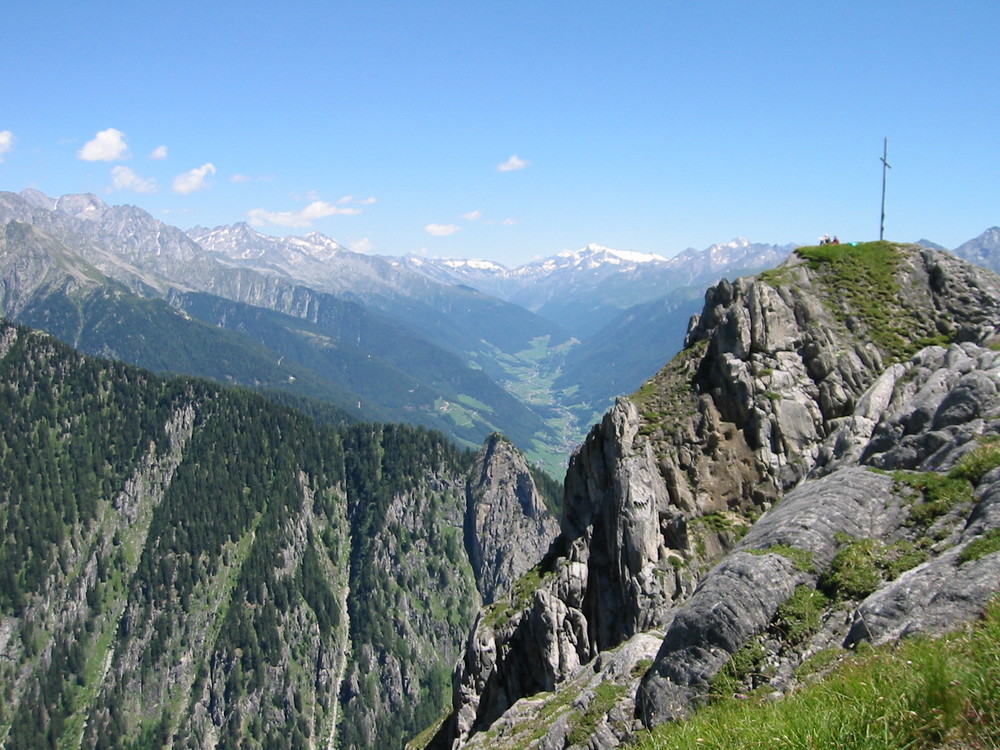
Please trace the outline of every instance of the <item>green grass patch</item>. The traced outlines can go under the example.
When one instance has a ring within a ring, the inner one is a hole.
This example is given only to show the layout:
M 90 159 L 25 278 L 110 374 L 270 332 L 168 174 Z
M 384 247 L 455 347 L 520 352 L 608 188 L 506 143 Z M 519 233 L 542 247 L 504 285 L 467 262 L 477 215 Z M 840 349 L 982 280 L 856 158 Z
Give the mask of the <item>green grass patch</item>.
M 574 723 L 567 737 L 567 741 L 570 746 L 584 743 L 593 735 L 599 723 L 605 719 L 616 703 L 625 692 L 625 687 L 608 682 L 604 682 L 597 687 L 593 697 L 587 707 Z
M 954 474 L 954 470 L 946 476 L 933 472 L 924 472 L 914 473 L 902 471 L 893 472 L 891 476 L 898 485 L 906 485 L 920 492 L 920 498 L 910 506 L 908 518 L 905 525 L 926 529 L 931 526 L 937 519 L 946 514 L 959 504 L 972 502 L 973 485 L 967 478 Z
M 759 638 L 750 641 L 734 653 L 729 661 L 715 676 L 710 683 L 710 692 L 713 698 L 727 698 L 741 691 L 747 683 L 752 684 L 767 677 L 762 669 L 767 653 Z
M 897 486 L 907 486 L 919 492 L 920 498 L 911 505 L 907 525 L 913 527 L 925 529 L 953 509 L 963 504 L 970 504 L 974 501 L 973 490 L 984 475 L 1000 465 L 1000 439 L 995 436 L 979 437 L 979 445 L 969 452 L 948 473 L 895 471 L 891 475 Z
M 633 678 L 638 678 L 645 674 L 651 667 L 654 661 L 653 659 L 641 659 L 632 667 L 631 674 Z
M 407 743 L 406 750 L 424 750 L 430 743 L 434 737 L 451 715 L 450 709 L 443 713 L 436 721 L 421 732 Z
M 1000 438 L 991 435 L 979 438 L 979 445 L 964 456 L 961 460 L 949 473 L 949 477 L 968 480 L 973 485 L 977 484 L 985 474 L 1000 465 Z
M 964 563 L 974 561 L 1000 550 L 1000 528 L 995 528 L 968 543 L 959 556 L 959 562 Z
M 637 406 L 643 420 L 638 434 L 656 439 L 671 432 L 687 417 L 697 413 L 697 398 L 692 385 L 697 369 L 707 349 L 708 340 L 702 340 L 677 354 L 671 361 L 630 396 L 630 400 Z
M 899 282 L 896 277 L 902 258 L 900 250 L 890 242 L 879 242 L 801 247 L 795 253 L 806 260 L 810 268 L 819 272 L 824 289 L 824 302 L 843 324 L 853 317 L 861 321 L 870 340 L 893 361 L 904 360 L 929 343 L 948 343 L 949 339 L 938 334 L 929 323 L 919 321 L 913 312 L 901 306 Z
M 494 411 L 489 405 L 474 398 L 466 394 L 459 394 L 456 398 L 457 401 L 467 408 L 479 411 L 486 414 L 492 414 Z
M 695 526 L 702 526 L 710 530 L 718 532 L 727 531 L 733 528 L 734 524 L 733 520 L 727 514 L 716 512 L 693 518 L 690 523 Z
M 795 676 L 800 679 L 814 675 L 829 668 L 844 656 L 846 652 L 842 649 L 837 647 L 830 647 L 817 652 L 813 654 L 803 661 L 794 671 Z
M 829 599 L 820 591 L 805 585 L 798 585 L 791 597 L 779 606 L 772 628 L 780 635 L 783 641 L 790 645 L 798 645 L 819 630 L 823 614 L 830 603 Z
M 766 270 L 760 273 L 757 278 L 761 281 L 775 287 L 786 287 L 791 284 L 796 270 L 794 266 L 781 266 Z
M 781 640 L 786 646 L 797 646 L 819 630 L 824 613 L 830 604 L 830 600 L 821 592 L 807 585 L 799 585 L 787 600 L 780 605 L 768 630 L 770 635 Z M 730 696 L 742 690 L 752 690 L 768 678 L 768 670 L 764 665 L 769 652 L 763 643 L 766 633 L 751 640 L 733 654 L 732 659 L 715 675 L 710 684 L 710 691 L 713 696 Z
M 831 674 L 776 702 L 752 695 L 746 700 L 724 699 L 702 708 L 689 720 L 657 727 L 638 742 L 643 750 L 743 750 L 747 748 L 784 750 L 833 747 L 843 750 L 928 750 L 932 748 L 987 748 L 1000 746 L 1000 604 L 992 603 L 983 622 L 938 639 L 920 637 L 895 645 L 870 649 L 847 657 Z
M 504 624 L 517 614 L 525 610 L 530 604 L 535 591 L 540 587 L 547 573 L 543 573 L 540 566 L 535 566 L 516 580 L 507 594 L 487 607 L 484 616 L 483 621 L 486 626 L 494 629 Z
M 818 587 L 832 599 L 861 601 L 875 591 L 884 581 L 891 580 L 926 560 L 929 555 L 924 548 L 907 541 L 903 541 L 888 545 L 879 540 L 869 538 L 853 539 L 841 539 L 844 546 L 838 551 L 827 570 L 820 576 Z

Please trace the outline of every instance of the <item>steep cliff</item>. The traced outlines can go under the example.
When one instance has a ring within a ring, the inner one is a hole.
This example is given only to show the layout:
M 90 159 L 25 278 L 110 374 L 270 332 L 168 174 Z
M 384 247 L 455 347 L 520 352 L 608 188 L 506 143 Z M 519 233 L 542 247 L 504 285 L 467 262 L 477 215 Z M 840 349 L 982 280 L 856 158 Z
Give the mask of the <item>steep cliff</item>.
M 684 351 L 629 399 L 620 399 L 572 458 L 567 475 L 561 535 L 544 563 L 517 582 L 508 596 L 480 613 L 456 672 L 452 715 L 436 736 L 433 746 L 613 746 L 639 727 L 681 716 L 713 691 L 713 681 L 742 649 L 752 649 L 777 685 L 812 648 L 885 637 L 976 616 L 998 584 L 996 554 L 972 564 L 960 562 L 963 547 L 995 527 L 990 474 L 972 476 L 964 462 L 1000 460 L 990 438 L 998 429 L 996 353 L 980 347 L 993 341 L 1000 323 L 1000 278 L 946 255 L 914 246 L 872 244 L 801 249 L 774 271 L 711 288 L 702 314 L 691 321 Z M 784 605 L 818 590 L 824 626 L 795 640 L 781 634 Z M 846 591 L 836 583 L 846 558 L 867 553 L 871 589 Z M 945 503 L 929 489 L 950 478 L 964 482 L 958 500 Z M 865 466 L 916 474 L 879 475 Z
M 478 473 L 470 476 L 465 521 L 466 546 L 484 604 L 491 604 L 498 594 L 504 593 L 517 579 L 540 561 L 558 532 L 558 523 L 549 511 L 524 456 L 502 435 L 496 434 L 490 436 L 476 457 L 475 464 Z

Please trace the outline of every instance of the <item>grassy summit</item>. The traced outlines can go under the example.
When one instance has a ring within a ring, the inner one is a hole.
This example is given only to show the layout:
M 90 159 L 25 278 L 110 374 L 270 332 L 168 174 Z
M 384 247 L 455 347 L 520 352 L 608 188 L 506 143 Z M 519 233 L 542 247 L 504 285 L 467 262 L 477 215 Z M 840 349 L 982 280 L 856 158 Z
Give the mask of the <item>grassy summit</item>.
M 854 332 L 860 332 L 858 323 L 871 340 L 894 362 L 907 358 L 923 347 L 934 343 L 947 344 L 947 337 L 939 335 L 930 321 L 924 320 L 903 304 L 901 279 L 905 256 L 900 246 L 886 241 L 801 247 L 795 253 L 807 261 L 810 268 L 818 273 L 823 289 L 824 301 L 842 323 Z

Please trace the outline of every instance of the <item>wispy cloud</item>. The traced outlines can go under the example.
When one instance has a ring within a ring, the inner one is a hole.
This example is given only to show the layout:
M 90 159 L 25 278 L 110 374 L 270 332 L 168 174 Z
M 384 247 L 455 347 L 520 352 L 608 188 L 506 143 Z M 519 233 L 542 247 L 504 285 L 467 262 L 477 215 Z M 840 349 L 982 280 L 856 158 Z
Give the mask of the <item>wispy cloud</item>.
M 459 231 L 460 231 L 460 227 L 454 224 L 445 225 L 432 223 L 425 226 L 425 231 L 429 234 L 435 236 L 447 236 Z
M 503 226 L 514 226 L 518 224 L 518 220 L 513 218 L 506 218 L 501 222 Z
M 12 149 L 15 138 L 14 137 L 12 131 L 6 130 L 0 132 L 0 162 L 2 162 L 4 155 L 8 153 Z
M 217 170 L 213 163 L 207 163 L 198 168 L 192 169 L 175 177 L 172 184 L 174 192 L 184 195 L 195 191 L 204 189 L 208 187 L 207 176 L 216 174 Z
M 508 160 L 497 166 L 497 170 L 502 172 L 515 171 L 523 169 L 528 166 L 530 162 L 515 155 L 512 155 Z
M 86 161 L 116 161 L 130 158 L 129 152 L 124 133 L 114 128 L 110 128 L 97 133 L 94 139 L 86 143 L 77 155 L 79 159 Z
M 483 217 L 483 212 L 480 210 L 474 210 L 469 212 L 468 212 L 461 215 L 460 218 L 467 221 L 475 221 Z
M 363 206 L 372 205 L 377 203 L 377 199 L 373 196 L 364 199 L 360 199 L 353 195 L 348 195 L 338 199 L 338 204 L 343 205 L 347 205 L 351 204 Z
M 239 173 L 238 173 L 231 176 L 230 181 L 233 183 L 243 183 L 250 182 L 254 179 L 251 176 Z
M 343 207 L 320 200 L 315 200 L 299 211 L 285 211 L 275 212 L 260 208 L 250 210 L 247 215 L 251 225 L 258 226 L 272 225 L 290 227 L 310 227 L 317 220 L 334 215 L 355 215 L 361 213 L 361 209 L 354 207 Z
M 119 165 L 112 169 L 112 190 L 130 190 L 144 194 L 150 194 L 156 192 L 157 186 L 155 179 L 149 178 L 144 178 L 136 174 L 131 168 Z
M 365 237 L 355 241 L 350 244 L 350 249 L 355 252 L 362 253 L 371 253 L 374 249 L 374 243 L 369 238 Z
M 168 148 L 164 145 L 160 145 L 150 153 L 149 158 L 156 160 L 162 160 L 168 158 Z

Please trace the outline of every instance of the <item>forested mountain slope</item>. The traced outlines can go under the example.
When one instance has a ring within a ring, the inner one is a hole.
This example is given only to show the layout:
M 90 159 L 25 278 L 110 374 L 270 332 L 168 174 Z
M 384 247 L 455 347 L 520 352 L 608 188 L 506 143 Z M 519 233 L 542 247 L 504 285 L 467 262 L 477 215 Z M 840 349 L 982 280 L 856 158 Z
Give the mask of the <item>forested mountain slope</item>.
M 261 396 L 195 380 L 165 379 L 121 363 L 89 358 L 45 335 L 0 320 L 0 740 L 6 748 L 85 747 L 399 747 L 406 737 L 438 715 L 449 691 L 450 668 L 480 600 L 464 527 L 471 478 L 497 473 L 438 434 L 414 427 L 366 424 L 323 429 L 301 413 L 276 405 Z M 516 515 L 516 501 L 506 519 L 534 549 Z M 534 561 L 518 562 L 515 576 Z

